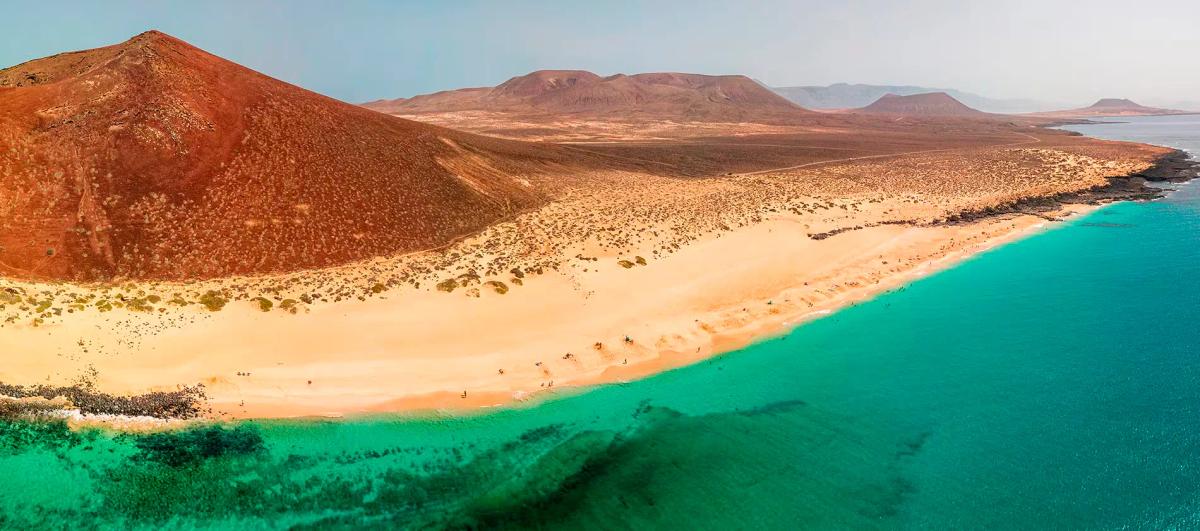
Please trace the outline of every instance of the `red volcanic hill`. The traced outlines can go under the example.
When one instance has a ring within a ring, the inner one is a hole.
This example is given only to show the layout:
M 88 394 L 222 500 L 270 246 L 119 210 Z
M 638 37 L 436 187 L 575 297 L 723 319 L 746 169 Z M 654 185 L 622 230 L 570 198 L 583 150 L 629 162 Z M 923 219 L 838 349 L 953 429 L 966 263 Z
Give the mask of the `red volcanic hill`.
M 807 117 L 812 114 L 750 79 L 740 75 L 715 76 L 677 73 L 652 73 L 603 77 L 586 71 L 544 70 L 513 78 L 496 87 L 460 89 L 396 100 L 381 100 L 364 104 L 367 108 L 393 114 L 412 114 L 469 111 L 491 111 L 530 115 L 580 115 L 619 119 L 650 118 L 716 122 L 755 121 L 778 122 Z
M 1148 107 L 1136 103 L 1128 99 L 1114 98 L 1105 98 L 1100 100 L 1088 107 L 1068 110 L 1034 113 L 1038 116 L 1070 118 L 1077 117 L 1102 116 L 1143 116 L 1189 114 L 1189 111 Z
M 944 92 L 927 93 L 904 96 L 887 93 L 871 104 L 857 111 L 865 113 L 900 115 L 910 117 L 948 117 L 981 118 L 991 116 L 987 113 L 968 107 Z
M 438 246 L 544 201 L 542 193 L 524 177 L 559 170 L 573 161 L 558 148 L 481 137 L 384 115 L 309 92 L 207 53 L 170 36 L 151 31 L 114 46 L 57 55 L 0 70 L 0 212 L 0 273 L 24 277 L 83 280 L 132 279 L 179 279 L 298 270 Z

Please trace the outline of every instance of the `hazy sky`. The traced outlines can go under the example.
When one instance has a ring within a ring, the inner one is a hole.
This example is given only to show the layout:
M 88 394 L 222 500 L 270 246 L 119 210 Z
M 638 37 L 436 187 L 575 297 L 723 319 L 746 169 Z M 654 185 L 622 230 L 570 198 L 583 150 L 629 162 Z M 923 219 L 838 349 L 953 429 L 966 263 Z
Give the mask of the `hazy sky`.
M 588 1 L 277 1 L 106 1 L 86 2 L 0 0 L 0 65 L 6 66 L 50 54 L 120 42 L 146 29 L 160 29 L 207 50 L 273 76 L 352 103 L 469 86 L 494 85 L 510 77 L 543 68 L 587 69 L 600 74 L 675 71 L 716 74 L 742 73 L 776 86 L 846 82 L 922 85 L 961 89 L 994 97 L 1026 97 L 1082 104 L 1100 97 L 1129 97 L 1148 104 L 1200 99 L 1200 29 L 1200 0 L 1000 1 L 943 0 L 899 1 Z

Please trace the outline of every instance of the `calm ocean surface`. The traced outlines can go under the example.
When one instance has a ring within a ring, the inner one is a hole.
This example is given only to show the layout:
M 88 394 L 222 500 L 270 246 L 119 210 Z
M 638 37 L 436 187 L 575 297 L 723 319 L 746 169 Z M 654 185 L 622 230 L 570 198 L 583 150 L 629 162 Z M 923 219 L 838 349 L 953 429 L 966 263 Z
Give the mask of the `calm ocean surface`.
M 338 527 L 747 528 L 1020 529 L 1199 528 L 1200 524 L 1200 243 L 1200 186 L 1190 183 L 1160 202 L 1116 204 L 1059 228 L 989 252 L 912 285 L 799 328 L 792 333 L 700 364 L 625 385 L 608 386 L 535 406 L 464 418 L 419 419 L 385 418 L 347 422 L 260 422 L 147 437 L 68 432 L 55 425 L 0 424 L 0 527 Z M 1088 135 L 1150 142 L 1200 152 L 1200 117 L 1122 118 L 1127 123 L 1071 127 Z

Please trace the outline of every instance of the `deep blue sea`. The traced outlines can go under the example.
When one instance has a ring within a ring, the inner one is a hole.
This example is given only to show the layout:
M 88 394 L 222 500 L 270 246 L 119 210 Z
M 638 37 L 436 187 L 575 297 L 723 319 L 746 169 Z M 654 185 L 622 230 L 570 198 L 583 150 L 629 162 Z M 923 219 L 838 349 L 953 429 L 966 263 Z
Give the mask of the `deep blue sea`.
M 974 259 L 766 342 L 698 364 L 629 384 L 605 386 L 531 407 L 462 418 L 376 418 L 345 422 L 256 422 L 149 436 L 70 432 L 52 425 L 0 424 L 0 527 L 192 527 L 684 529 L 1127 529 L 1200 528 L 1200 216 L 1200 185 L 1186 184 L 1162 201 L 1117 204 Z M 1200 117 L 1122 118 L 1120 123 L 1071 127 L 1088 135 L 1149 142 L 1200 152 Z

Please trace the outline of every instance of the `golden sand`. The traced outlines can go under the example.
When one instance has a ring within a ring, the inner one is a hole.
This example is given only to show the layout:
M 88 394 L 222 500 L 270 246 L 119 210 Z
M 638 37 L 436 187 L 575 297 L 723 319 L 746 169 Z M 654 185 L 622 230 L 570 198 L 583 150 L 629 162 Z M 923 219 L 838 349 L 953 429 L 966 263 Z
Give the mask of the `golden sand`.
M 787 214 L 726 233 L 710 235 L 669 256 L 627 269 L 610 257 L 601 258 L 588 273 L 568 275 L 551 271 L 504 295 L 485 290 L 478 298 L 435 291 L 399 289 L 377 298 L 316 305 L 303 313 L 262 312 L 250 304 L 233 304 L 218 313 L 192 307 L 163 314 L 126 312 L 86 313 L 44 326 L 10 325 L 0 332 L 0 351 L 15 353 L 0 369 L 0 382 L 67 382 L 86 366 L 97 370 L 97 387 L 114 394 L 132 394 L 163 388 L 163 384 L 204 382 L 217 413 L 235 417 L 269 417 L 343 415 L 359 412 L 490 406 L 526 399 L 552 389 L 628 380 L 729 351 L 921 276 L 1045 224 L 1039 216 L 1014 216 L 955 226 L 921 227 L 877 226 L 813 241 L 797 216 Z
M 1144 145 L 1103 142 L 1056 135 L 1009 134 L 996 145 L 868 157 L 711 179 L 682 179 L 626 172 L 597 172 L 562 183 L 554 201 L 440 249 L 300 273 L 181 284 L 155 283 L 88 286 L 0 281 L 0 353 L 0 383 L 65 385 L 91 374 L 97 390 L 113 394 L 134 394 L 204 383 L 217 416 L 237 417 L 333 416 L 365 412 L 496 406 L 587 385 L 629 380 L 726 352 L 890 289 L 1055 221 L 1064 213 L 1024 207 L 1018 202 L 1106 185 L 1106 178 L 1144 170 L 1165 150 Z M 946 223 L 964 212 L 993 211 L 975 222 Z M 1073 213 L 1095 207 L 1059 205 Z

